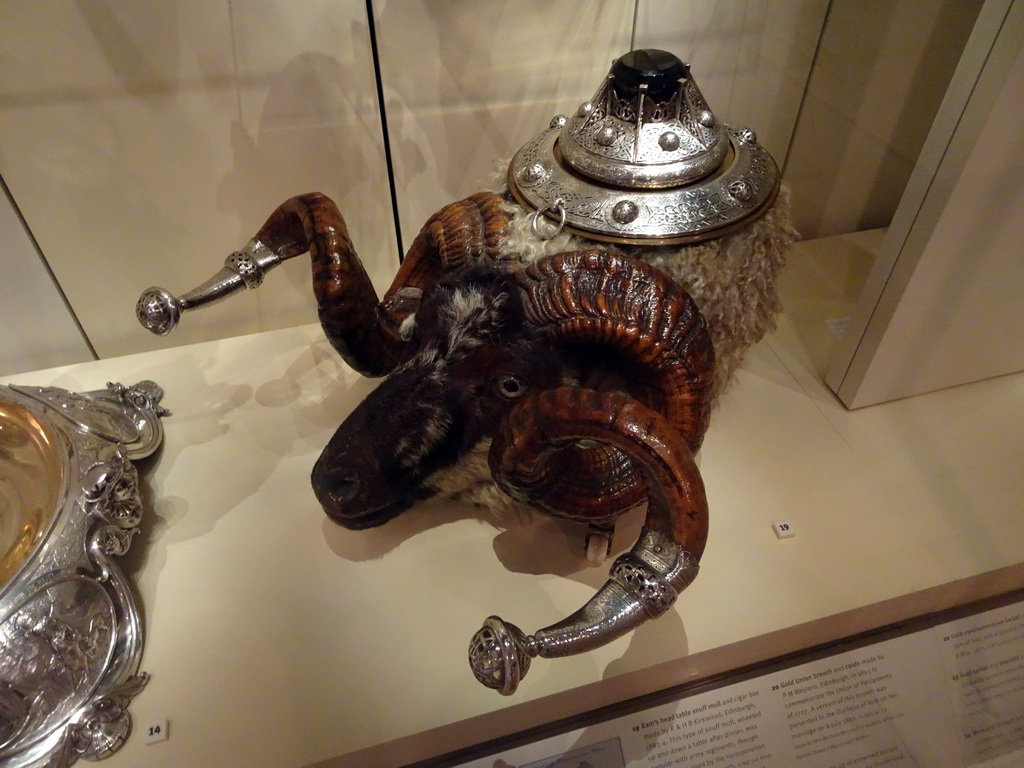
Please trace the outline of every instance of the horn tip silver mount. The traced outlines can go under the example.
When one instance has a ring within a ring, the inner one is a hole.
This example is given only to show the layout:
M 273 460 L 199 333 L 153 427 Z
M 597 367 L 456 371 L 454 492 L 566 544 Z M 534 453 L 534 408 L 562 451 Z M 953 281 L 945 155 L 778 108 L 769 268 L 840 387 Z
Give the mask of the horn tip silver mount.
M 490 616 L 472 638 L 469 649 L 470 666 L 477 680 L 487 687 L 496 690 L 503 695 L 512 695 L 517 689 L 520 681 L 529 670 L 532 656 L 536 655 L 534 644 L 520 628 L 495 616 Z
M 136 317 L 142 326 L 156 335 L 164 336 L 170 333 L 178 324 L 182 308 L 179 300 L 162 288 L 154 286 L 147 289 L 141 294 L 136 306 Z

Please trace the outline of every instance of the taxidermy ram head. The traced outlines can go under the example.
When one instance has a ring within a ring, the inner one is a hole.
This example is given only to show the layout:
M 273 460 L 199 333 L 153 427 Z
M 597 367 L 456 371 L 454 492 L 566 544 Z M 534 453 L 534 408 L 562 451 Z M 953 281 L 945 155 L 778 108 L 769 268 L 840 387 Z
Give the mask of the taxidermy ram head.
M 549 514 L 604 527 L 645 500 L 648 506 L 643 532 L 632 550 L 615 561 L 609 582 L 578 613 L 529 637 L 513 625 L 491 616 L 470 643 L 470 661 L 479 681 L 506 694 L 514 691 L 534 656 L 554 657 L 592 650 L 665 611 L 695 576 L 707 535 L 707 504 L 694 458 L 708 425 L 715 357 L 705 322 L 690 296 L 665 273 L 645 262 L 610 249 L 569 251 L 531 261 L 506 252 L 513 203 L 484 192 L 441 209 L 422 229 L 383 300 L 377 296 L 351 244 L 343 218 L 331 200 L 317 193 L 293 198 L 279 207 L 245 250 L 232 255 L 216 278 L 180 299 L 152 288 L 139 300 L 139 319 L 153 331 L 168 333 L 181 312 L 261 281 L 264 270 L 287 258 L 309 252 L 320 321 L 327 338 L 348 364 L 365 375 L 387 377 L 341 424 L 312 469 L 312 489 L 329 518 L 354 530 L 382 525 L 421 500 L 449 491 L 454 476 L 486 454 L 486 475 L 453 483 L 463 489 L 477 483 L 496 484 L 507 497 Z

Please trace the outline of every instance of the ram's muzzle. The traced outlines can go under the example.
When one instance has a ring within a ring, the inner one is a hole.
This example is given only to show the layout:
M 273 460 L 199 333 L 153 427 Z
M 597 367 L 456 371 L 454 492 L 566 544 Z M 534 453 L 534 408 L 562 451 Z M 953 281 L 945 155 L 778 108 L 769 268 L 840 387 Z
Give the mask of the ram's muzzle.
M 453 442 L 447 389 L 443 380 L 429 375 L 428 371 L 412 368 L 397 372 L 386 379 L 358 405 L 339 427 L 317 460 L 311 476 L 313 490 L 324 511 L 335 522 L 351 530 L 380 526 L 431 493 L 423 487 L 423 480 L 437 467 L 454 461 L 457 447 Z

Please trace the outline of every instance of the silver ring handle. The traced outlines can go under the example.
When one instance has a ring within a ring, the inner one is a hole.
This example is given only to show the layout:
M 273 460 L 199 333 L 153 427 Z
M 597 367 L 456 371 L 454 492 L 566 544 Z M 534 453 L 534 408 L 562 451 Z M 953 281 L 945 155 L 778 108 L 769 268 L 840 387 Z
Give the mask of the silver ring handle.
M 539 240 L 550 240 L 561 232 L 566 223 L 567 216 L 564 199 L 558 196 L 552 203 L 537 210 L 533 215 L 531 219 L 531 231 Z M 541 220 L 549 213 L 558 215 L 558 221 L 554 228 L 545 233 L 541 228 Z

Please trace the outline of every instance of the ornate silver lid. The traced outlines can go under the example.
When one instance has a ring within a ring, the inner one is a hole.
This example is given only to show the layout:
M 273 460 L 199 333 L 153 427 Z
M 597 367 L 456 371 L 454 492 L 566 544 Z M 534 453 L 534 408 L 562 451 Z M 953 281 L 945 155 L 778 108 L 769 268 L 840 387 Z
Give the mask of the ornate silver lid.
M 779 186 L 779 172 L 769 153 L 759 145 L 753 131 L 718 122 L 693 79 L 689 67 L 671 53 L 654 49 L 632 51 L 614 62 L 608 75 L 591 100 L 581 105 L 572 117 L 556 116 L 546 131 L 527 143 L 514 156 L 508 171 L 508 186 L 520 203 L 587 238 L 631 244 L 660 244 L 706 240 L 726 234 L 764 213 L 774 200 Z

